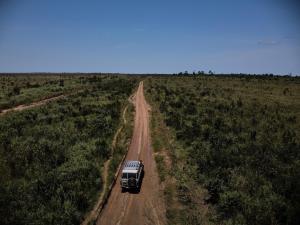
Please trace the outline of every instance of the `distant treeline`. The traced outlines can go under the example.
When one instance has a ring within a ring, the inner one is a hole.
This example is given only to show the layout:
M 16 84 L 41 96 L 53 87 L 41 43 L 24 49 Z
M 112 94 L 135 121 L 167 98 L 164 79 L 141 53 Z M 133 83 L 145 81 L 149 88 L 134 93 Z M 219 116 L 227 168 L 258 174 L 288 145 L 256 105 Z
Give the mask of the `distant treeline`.
M 258 77 L 286 77 L 290 78 L 291 77 L 296 78 L 300 76 L 300 74 L 282 74 L 264 73 L 260 74 L 240 73 L 216 73 L 210 70 L 208 72 L 204 71 L 191 72 L 187 71 L 175 73 L 117 73 L 87 72 L 89 73 L 81 72 L 74 72 L 76 73 L 68 72 L 59 72 L 55 73 L 49 72 L 45 72 L 23 73 L 0 73 L 0 76 L 102 76 L 106 75 L 111 76 L 120 76 L 118 75 L 130 76 L 183 76 L 227 76 L 242 77 L 247 76 L 260 78 Z

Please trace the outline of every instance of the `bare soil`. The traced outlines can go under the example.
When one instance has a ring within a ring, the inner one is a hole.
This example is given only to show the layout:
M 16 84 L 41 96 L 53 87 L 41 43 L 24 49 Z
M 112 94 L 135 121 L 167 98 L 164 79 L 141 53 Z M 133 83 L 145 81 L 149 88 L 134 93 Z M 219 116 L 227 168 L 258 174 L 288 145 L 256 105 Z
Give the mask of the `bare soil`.
M 97 224 L 108 225 L 131 225 L 156 224 L 161 225 L 166 224 L 166 219 L 165 215 L 166 211 L 164 199 L 157 171 L 152 148 L 151 143 L 149 127 L 149 110 L 150 108 L 145 99 L 143 89 L 143 81 L 139 85 L 134 101 L 135 109 L 135 116 L 133 136 L 131 142 L 126 158 L 126 160 L 143 160 L 145 167 L 145 173 L 141 188 L 139 192 L 122 192 L 119 182 L 120 180 L 120 173 L 116 183 L 112 190 L 111 194 L 106 205 L 98 218 Z

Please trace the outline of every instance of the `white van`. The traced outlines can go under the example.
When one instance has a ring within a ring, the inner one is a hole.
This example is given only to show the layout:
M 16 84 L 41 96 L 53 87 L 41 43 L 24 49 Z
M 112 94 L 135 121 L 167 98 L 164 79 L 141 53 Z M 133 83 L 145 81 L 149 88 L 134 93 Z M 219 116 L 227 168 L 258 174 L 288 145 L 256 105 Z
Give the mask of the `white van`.
M 120 183 L 123 191 L 126 189 L 139 189 L 140 187 L 144 171 L 144 166 L 142 162 L 143 161 L 125 161 L 122 172 Z

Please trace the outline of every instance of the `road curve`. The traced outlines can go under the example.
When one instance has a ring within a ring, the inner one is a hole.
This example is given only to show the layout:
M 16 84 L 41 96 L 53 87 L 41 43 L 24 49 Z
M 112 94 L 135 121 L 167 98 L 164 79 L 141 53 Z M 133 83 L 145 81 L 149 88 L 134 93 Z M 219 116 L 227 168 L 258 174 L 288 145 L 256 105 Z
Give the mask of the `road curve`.
M 149 127 L 149 112 L 148 114 L 149 107 L 145 99 L 143 91 L 143 82 L 140 82 L 137 92 L 136 92 L 134 101 L 135 107 L 135 118 L 133 135 L 126 159 L 129 160 L 143 160 L 145 167 L 145 174 L 140 192 L 138 193 L 121 192 L 120 181 L 120 174 L 115 185 L 112 190 L 111 194 L 105 207 L 98 218 L 97 225 L 154 225 L 152 224 L 162 225 L 166 224 L 165 211 L 166 213 L 165 206 L 162 190 L 160 188 L 159 180 L 151 145 Z

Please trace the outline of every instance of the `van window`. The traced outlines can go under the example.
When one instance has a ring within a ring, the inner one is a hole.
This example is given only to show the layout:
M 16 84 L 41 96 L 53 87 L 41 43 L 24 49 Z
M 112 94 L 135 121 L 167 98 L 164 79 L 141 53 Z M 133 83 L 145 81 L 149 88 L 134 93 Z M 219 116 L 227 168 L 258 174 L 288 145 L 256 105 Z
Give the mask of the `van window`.
M 134 173 L 128 173 L 128 179 L 132 178 L 136 178 L 136 174 Z

